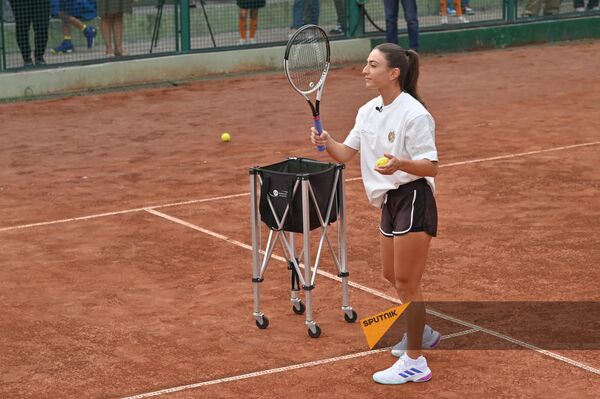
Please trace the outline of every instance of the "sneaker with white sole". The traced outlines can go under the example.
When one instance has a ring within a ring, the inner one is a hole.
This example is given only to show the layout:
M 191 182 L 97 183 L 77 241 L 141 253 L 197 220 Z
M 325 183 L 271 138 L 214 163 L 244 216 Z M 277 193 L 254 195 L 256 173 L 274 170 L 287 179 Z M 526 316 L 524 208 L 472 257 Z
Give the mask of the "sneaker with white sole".
M 343 34 L 344 32 L 343 28 L 342 28 L 341 24 L 337 23 L 336 26 L 329 31 L 329 34 Z
M 442 336 L 440 333 L 434 330 L 429 326 L 425 325 L 423 333 L 422 342 L 422 349 L 429 349 L 434 348 L 438 346 Z M 407 335 L 405 333 L 401 341 L 392 347 L 391 354 L 397 357 L 404 355 L 408 345 Z
M 70 39 L 65 39 L 59 46 L 50 50 L 51 54 L 65 54 L 74 52 L 74 47 Z
M 475 12 L 472 8 L 468 6 L 464 6 L 463 9 L 463 14 L 466 15 L 474 15 L 475 13 Z
M 428 367 L 426 359 L 422 356 L 415 360 L 410 358 L 404 353 L 390 368 L 377 372 L 373 374 L 373 380 L 378 383 L 383 384 L 403 384 L 409 382 L 424 382 L 429 381 L 432 377 L 432 372 Z

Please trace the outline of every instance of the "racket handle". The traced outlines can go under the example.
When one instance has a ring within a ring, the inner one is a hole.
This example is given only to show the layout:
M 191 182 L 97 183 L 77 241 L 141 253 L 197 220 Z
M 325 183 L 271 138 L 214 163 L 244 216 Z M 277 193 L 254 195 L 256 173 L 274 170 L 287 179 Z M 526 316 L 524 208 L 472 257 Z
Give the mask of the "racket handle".
M 318 135 L 322 134 L 323 130 L 322 124 L 321 120 L 319 116 L 317 116 L 313 118 L 313 120 L 314 126 L 317 131 L 320 134 Z M 326 149 L 325 146 L 317 146 L 318 151 L 323 151 Z

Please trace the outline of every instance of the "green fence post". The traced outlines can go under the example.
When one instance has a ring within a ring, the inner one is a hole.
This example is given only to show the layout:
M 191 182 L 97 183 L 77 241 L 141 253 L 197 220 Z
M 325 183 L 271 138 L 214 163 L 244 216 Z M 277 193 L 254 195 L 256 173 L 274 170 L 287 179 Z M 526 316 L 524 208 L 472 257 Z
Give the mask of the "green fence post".
M 5 51 L 4 27 L 4 25 L 3 4 L 0 4 L 0 72 L 4 72 L 6 70 Z
M 508 21 L 515 21 L 516 19 L 516 9 L 517 11 L 516 2 L 518 0 L 505 0 L 505 10 L 506 8 L 505 15 L 505 19 Z
M 347 24 L 346 37 L 360 37 L 364 35 L 364 15 L 363 10 L 364 4 L 367 0 L 345 0 L 346 11 L 347 20 Z
M 179 10 L 181 5 L 179 0 L 175 0 L 174 5 L 174 11 L 173 15 L 174 15 L 175 37 L 175 44 L 176 50 L 175 50 L 178 54 L 180 51 L 180 40 L 181 36 L 180 25 L 180 21 L 179 17 L 180 13 Z
M 189 4 L 189 0 L 181 0 L 180 3 L 181 7 L 180 14 L 181 40 L 181 49 L 182 53 L 189 53 L 191 48 L 190 31 L 190 21 Z

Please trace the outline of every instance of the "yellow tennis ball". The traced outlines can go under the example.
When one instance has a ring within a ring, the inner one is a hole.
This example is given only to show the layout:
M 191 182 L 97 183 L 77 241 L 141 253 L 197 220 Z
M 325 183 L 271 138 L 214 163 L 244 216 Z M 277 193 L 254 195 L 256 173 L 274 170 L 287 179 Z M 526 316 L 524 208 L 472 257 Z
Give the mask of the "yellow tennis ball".
M 231 139 L 231 137 L 229 133 L 223 133 L 221 136 L 221 140 L 224 142 L 229 142 Z
M 378 167 L 384 166 L 388 163 L 389 159 L 386 157 L 382 157 L 378 159 L 377 158 L 376 165 Z

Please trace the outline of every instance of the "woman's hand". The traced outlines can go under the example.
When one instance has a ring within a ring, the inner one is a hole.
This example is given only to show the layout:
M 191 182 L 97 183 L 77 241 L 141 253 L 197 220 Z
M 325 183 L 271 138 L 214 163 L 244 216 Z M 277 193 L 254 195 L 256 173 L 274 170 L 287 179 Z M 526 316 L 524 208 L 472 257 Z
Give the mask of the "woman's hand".
M 426 159 L 416 160 L 410 160 L 396 157 L 390 154 L 383 154 L 389 160 L 384 166 L 376 166 L 374 170 L 384 175 L 390 175 L 398 171 L 401 171 L 415 176 L 428 177 L 435 177 L 438 172 L 438 162 Z
M 313 127 L 311 127 L 311 141 L 313 145 L 326 147 L 330 137 L 327 131 L 323 131 L 323 133 L 319 135 L 318 131 Z
M 382 166 L 376 166 L 374 170 L 384 175 L 390 175 L 394 173 L 399 170 L 402 170 L 403 160 L 396 157 L 387 153 L 383 155 L 389 160 L 386 164 Z

